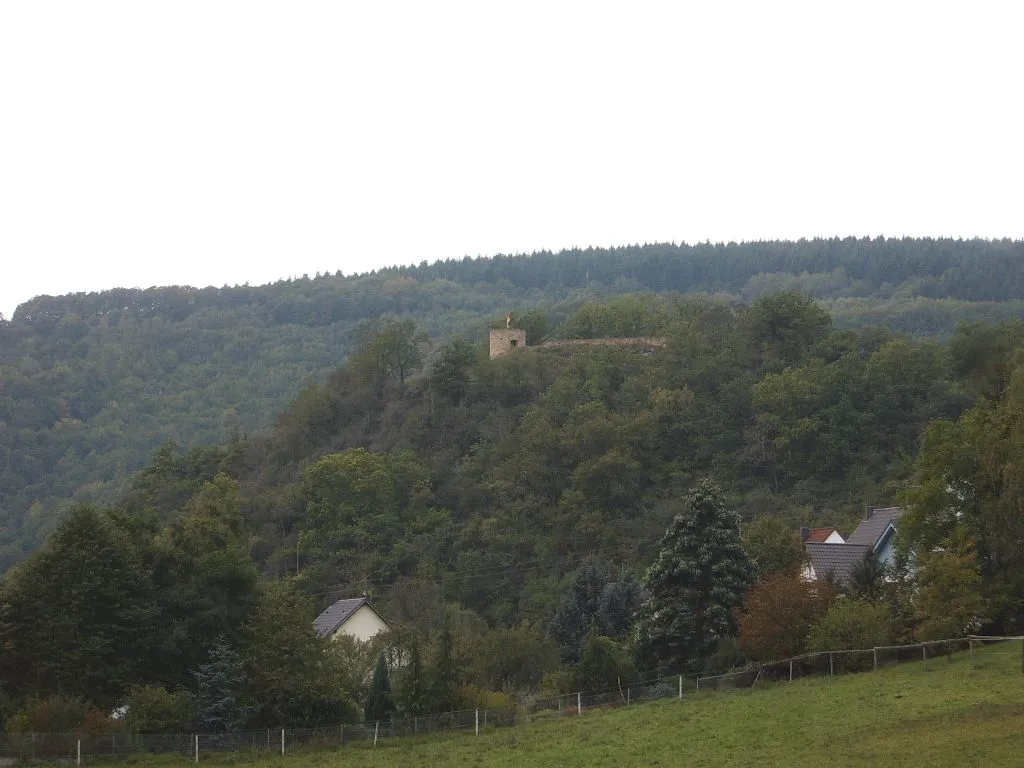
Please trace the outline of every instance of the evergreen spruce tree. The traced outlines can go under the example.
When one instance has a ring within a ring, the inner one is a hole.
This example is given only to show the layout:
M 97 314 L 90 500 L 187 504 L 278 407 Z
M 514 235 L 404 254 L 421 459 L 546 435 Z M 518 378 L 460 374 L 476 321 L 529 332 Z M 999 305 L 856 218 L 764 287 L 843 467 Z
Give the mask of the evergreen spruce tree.
M 682 512 L 673 519 L 661 541 L 661 551 L 643 579 L 647 597 L 640 610 L 636 631 L 637 652 L 640 663 L 646 667 L 675 672 L 696 670 L 714 650 L 719 641 L 735 633 L 734 609 L 741 605 L 745 592 L 754 581 L 755 568 L 741 546 L 739 517 L 727 507 L 721 491 L 705 478 L 684 499 Z
M 447 712 L 456 710 L 458 695 L 458 677 L 453 652 L 453 640 L 450 628 L 446 620 L 439 638 L 437 656 L 435 664 L 431 689 L 431 708 L 438 712 Z
M 573 664 L 578 662 L 588 632 L 597 619 L 597 615 L 600 608 L 602 595 L 611 578 L 610 570 L 602 563 L 590 563 L 579 569 L 559 605 L 549 627 L 549 634 L 559 647 L 560 655 L 563 662 Z
M 409 663 L 406 668 L 401 691 L 401 707 L 403 714 L 407 717 L 415 717 L 423 715 L 427 710 L 428 693 L 419 645 L 414 641 L 410 649 Z
M 244 721 L 244 709 L 239 705 L 238 697 L 243 681 L 241 665 L 236 652 L 221 638 L 211 651 L 209 662 L 200 666 L 195 675 L 198 685 L 199 711 L 198 726 L 201 731 L 218 733 L 239 731 Z
M 585 565 L 576 573 L 571 584 L 563 597 L 549 626 L 548 633 L 558 646 L 562 662 L 571 664 L 578 662 L 590 630 L 595 627 L 600 635 L 619 640 L 625 639 L 631 626 L 633 616 L 640 603 L 641 587 L 635 580 L 625 575 L 621 581 L 611 581 L 611 571 L 605 564 L 598 562 Z
M 391 694 L 392 692 L 387 664 L 382 653 L 378 658 L 364 710 L 365 721 L 375 721 L 388 719 L 395 709 Z

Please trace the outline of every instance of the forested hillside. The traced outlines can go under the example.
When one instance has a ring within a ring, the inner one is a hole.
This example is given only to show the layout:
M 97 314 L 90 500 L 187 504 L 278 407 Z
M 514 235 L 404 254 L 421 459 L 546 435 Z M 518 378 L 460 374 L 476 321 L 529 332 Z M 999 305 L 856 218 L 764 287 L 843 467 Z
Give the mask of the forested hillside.
M 584 303 L 619 294 L 705 294 L 737 306 L 784 288 L 813 295 L 841 329 L 880 325 L 918 337 L 948 337 L 962 320 L 1006 320 L 1024 314 L 1024 244 L 1006 241 L 848 239 L 695 246 L 657 245 L 460 260 L 349 277 L 326 274 L 259 287 L 116 290 L 95 294 L 37 298 L 20 306 L 11 321 L 0 321 L 0 572 L 40 543 L 70 499 L 109 501 L 162 441 L 172 439 L 183 446 L 206 445 L 261 428 L 310 381 L 321 381 L 347 358 L 361 324 L 383 316 L 409 317 L 438 343 L 457 335 L 482 341 L 491 319 L 512 310 L 518 314 L 539 308 L 531 330 L 556 329 Z M 577 318 L 577 334 L 588 331 Z
M 964 326 L 948 340 L 915 339 L 876 328 L 842 329 L 807 295 L 779 291 L 742 306 L 707 297 L 630 296 L 584 305 L 552 332 L 568 337 L 661 336 L 665 347 L 572 346 L 519 349 L 492 360 L 483 344 L 459 338 L 432 348 L 412 320 L 387 319 L 360 328 L 345 364 L 302 389 L 266 431 L 188 450 L 164 442 L 107 508 L 76 506 L 44 545 L 0 580 L 0 710 L 8 712 L 8 729 L 53 730 L 56 715 L 100 728 L 121 728 L 105 714 L 124 701 L 141 718 L 122 727 L 187 731 L 336 723 L 363 710 L 366 719 L 512 704 L 512 695 L 604 689 L 655 671 L 719 671 L 789 653 L 958 636 L 979 630 L 1016 631 L 1022 624 L 1020 489 L 1024 329 L 1020 323 Z M 908 503 L 897 541 L 919 553 L 913 573 L 898 559 L 888 580 L 864 564 L 847 585 L 802 580 L 798 526 L 819 523 L 851 530 L 867 504 Z M 361 645 L 315 637 L 311 618 L 335 598 L 369 594 L 394 627 L 378 644 Z M 545 318 L 535 312 L 522 318 L 539 335 Z M 385 695 L 389 670 L 397 676 L 393 698 Z

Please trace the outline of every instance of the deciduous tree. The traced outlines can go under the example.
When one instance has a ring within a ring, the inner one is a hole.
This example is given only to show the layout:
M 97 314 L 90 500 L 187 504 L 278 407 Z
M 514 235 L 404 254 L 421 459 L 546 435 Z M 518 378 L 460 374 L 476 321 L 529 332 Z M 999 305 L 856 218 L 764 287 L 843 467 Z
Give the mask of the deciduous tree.
M 0 621 L 0 668 L 3 678 L 15 693 L 42 695 L 54 693 L 85 698 L 102 705 L 111 705 L 134 684 L 146 680 L 150 672 L 145 665 L 154 643 L 157 613 L 149 572 L 127 534 L 114 524 L 106 514 L 89 505 L 74 508 L 45 546 L 6 577 L 2 585 Z
M 824 581 L 811 582 L 791 573 L 780 573 L 767 580 L 759 582 L 748 591 L 739 623 L 739 640 L 741 648 L 754 659 L 769 661 L 796 655 L 805 651 L 808 634 L 812 626 L 824 616 L 837 593 L 836 588 Z

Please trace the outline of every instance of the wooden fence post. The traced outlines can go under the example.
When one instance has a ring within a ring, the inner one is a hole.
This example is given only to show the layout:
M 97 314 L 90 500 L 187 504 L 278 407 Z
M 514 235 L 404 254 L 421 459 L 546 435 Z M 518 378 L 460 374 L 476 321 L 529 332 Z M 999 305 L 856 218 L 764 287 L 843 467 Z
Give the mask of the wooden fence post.
M 81 739 L 77 740 L 76 755 L 76 765 L 79 766 L 81 765 Z
M 877 648 L 873 648 L 873 671 L 877 671 L 878 665 Z
M 199 736 L 197 733 L 194 738 L 194 761 L 197 765 L 199 761 Z
M 373 746 L 375 747 L 377 746 L 379 727 L 379 720 L 375 721 L 374 740 Z
M 830 650 L 829 654 L 830 666 L 830 677 L 834 676 L 834 669 L 833 654 Z
M 281 732 L 280 747 L 282 756 L 286 755 L 285 754 L 285 729 L 282 727 Z
M 679 675 L 678 682 L 678 696 L 681 700 L 683 696 L 683 679 L 682 675 Z
M 789 664 L 789 682 L 792 682 L 793 678 L 793 661 L 794 660 L 790 659 Z
M 577 714 L 580 715 L 582 714 L 581 699 L 581 694 L 579 691 L 577 694 Z
M 475 709 L 475 735 L 479 736 L 479 709 Z

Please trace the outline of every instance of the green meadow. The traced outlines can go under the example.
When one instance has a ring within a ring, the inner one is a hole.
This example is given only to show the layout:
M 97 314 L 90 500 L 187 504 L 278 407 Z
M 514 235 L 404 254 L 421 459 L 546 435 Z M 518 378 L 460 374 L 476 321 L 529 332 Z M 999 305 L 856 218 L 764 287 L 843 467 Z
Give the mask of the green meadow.
M 1017 643 L 996 646 L 976 655 L 975 664 L 965 654 L 930 660 L 926 670 L 922 664 L 907 663 L 872 673 L 774 683 L 750 690 L 716 691 L 611 710 L 545 717 L 513 728 L 490 729 L 480 734 L 444 734 L 414 739 L 394 739 L 377 745 L 349 745 L 342 749 L 301 751 L 288 756 L 243 754 L 203 756 L 201 762 L 218 765 L 289 768 L 448 766 L 510 767 L 515 766 L 881 766 L 1018 766 L 1024 764 L 1024 680 Z M 136 758 L 132 764 L 185 765 L 183 758 L 163 756 L 152 760 Z

